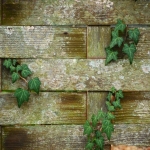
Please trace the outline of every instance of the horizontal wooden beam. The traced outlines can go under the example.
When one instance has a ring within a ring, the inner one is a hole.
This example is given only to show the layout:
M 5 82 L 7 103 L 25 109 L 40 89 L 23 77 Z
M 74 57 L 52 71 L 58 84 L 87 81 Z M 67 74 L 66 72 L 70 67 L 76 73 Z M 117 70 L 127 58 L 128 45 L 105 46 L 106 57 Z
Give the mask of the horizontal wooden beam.
M 83 124 L 86 120 L 86 93 L 74 93 L 54 92 L 41 92 L 39 96 L 35 94 L 31 94 L 30 98 L 28 103 L 24 103 L 21 107 L 22 108 L 18 108 L 16 99 L 13 95 L 13 93 L 3 93 L 3 91 L 0 95 L 0 125 L 4 125 L 25 124 Z
M 3 58 L 86 58 L 86 28 L 59 27 L 43 26 L 1 26 L 0 29 L 0 57 Z
M 5 25 L 100 25 L 98 24 L 108 25 L 116 23 L 118 18 L 122 19 L 128 24 L 150 24 L 150 5 L 149 1 L 143 1 L 137 0 L 139 1 L 119 0 L 121 1 L 115 0 L 109 0 L 105 1 L 99 0 L 79 0 L 73 1 L 69 0 L 65 1 L 55 0 L 37 0 L 39 1 L 32 0 L 25 2 L 22 0 L 17 1 L 3 1 L 2 6 L 2 24 Z
M 87 58 L 103 59 L 107 58 L 106 57 L 106 55 L 105 48 L 110 44 L 111 36 L 111 28 L 108 26 L 88 26 L 87 31 Z M 140 36 L 139 41 L 137 45 L 137 50 L 135 54 L 134 58 L 141 59 L 149 59 L 150 57 L 150 28 L 148 27 L 142 28 L 144 27 L 138 27 L 138 28 L 140 32 Z M 122 58 L 125 56 L 122 54 L 118 57 Z M 127 29 L 131 29 L 133 28 L 129 28 Z
M 121 89 L 125 91 L 150 91 L 150 75 L 149 77 L 150 69 L 149 65 L 150 63 L 150 59 L 135 59 L 132 65 L 130 65 L 128 60 L 118 60 L 117 62 L 111 63 L 107 66 L 105 66 L 105 60 L 101 59 L 97 60 L 93 59 L 21 59 L 20 62 L 27 64 L 34 73 L 32 77 L 37 76 L 41 79 L 41 90 L 48 91 L 64 90 L 96 91 L 109 91 L 112 86 L 114 86 L 118 89 Z M 2 90 L 14 90 L 19 87 L 25 87 L 26 89 L 26 84 L 22 82 L 17 81 L 16 83 L 12 84 L 11 79 L 10 72 L 3 69 L 2 74 Z

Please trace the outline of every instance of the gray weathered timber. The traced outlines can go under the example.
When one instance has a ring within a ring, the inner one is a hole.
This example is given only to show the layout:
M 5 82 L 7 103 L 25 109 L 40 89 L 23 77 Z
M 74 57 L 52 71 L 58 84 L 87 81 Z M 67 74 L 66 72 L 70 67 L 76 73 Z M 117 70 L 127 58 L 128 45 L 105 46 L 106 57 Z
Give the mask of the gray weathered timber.
M 87 118 L 90 122 L 91 120 L 92 114 L 97 114 L 99 110 L 107 111 L 106 110 L 106 108 L 105 103 L 108 92 L 88 92 L 87 97 Z
M 22 108 L 18 108 L 16 99 L 13 95 L 13 93 L 6 93 L 2 92 L 0 95 L 0 125 L 4 125 L 27 124 L 83 124 L 86 120 L 86 93 L 77 93 L 49 92 L 41 92 L 40 95 L 32 94 L 31 95 L 29 100 L 28 103 L 24 103 L 21 107 Z
M 105 48 L 109 45 L 111 38 L 111 28 L 108 26 L 89 26 L 87 29 L 87 58 L 106 58 L 105 53 Z
M 146 0 L 144 1 L 138 0 L 140 1 L 122 0 L 105 0 L 107 1 L 101 0 L 46 0 L 32 0 L 28 1 L 20 0 L 18 1 L 11 0 L 7 1 L 3 1 L 2 7 L 3 12 L 2 23 L 4 25 L 81 25 L 85 25 L 114 24 L 118 18 L 124 19 L 127 24 L 150 24 L 150 2 Z
M 114 122 L 115 124 L 120 123 L 118 124 L 124 123 L 147 124 L 145 123 L 150 124 L 150 92 L 126 92 L 128 93 L 124 93 L 124 97 L 121 101 L 122 109 L 117 109 L 114 113 L 115 117 Z M 149 127 L 150 129 L 150 126 Z
M 0 91 L 1 93 L 2 84 L 2 80 L 1 82 L 2 76 L 2 66 L 1 68 L 2 64 L 2 60 L 0 58 Z
M 81 28 L 64 27 L 40 26 L 1 26 L 0 29 L 0 57 L 3 58 L 86 58 L 86 28 L 81 27 Z
M 33 71 L 33 76 L 31 77 L 38 76 L 42 82 L 41 86 L 41 90 L 52 90 L 50 91 L 59 90 L 69 90 L 92 91 L 109 91 L 112 86 L 114 86 L 118 89 L 121 89 L 125 91 L 149 91 L 150 87 L 150 68 L 149 63 L 150 65 L 150 59 L 134 59 L 133 63 L 131 66 L 127 60 L 119 60 L 116 62 L 112 63 L 105 67 L 105 60 L 101 59 L 97 60 L 93 59 L 21 59 L 20 62 L 28 64 L 29 68 Z M 8 71 L 6 72 L 3 68 L 2 77 L 2 90 L 13 90 L 19 87 L 26 87 L 25 83 L 19 81 L 13 84 L 11 82 L 11 78 Z
M 92 27 L 94 26 L 89 26 L 87 29 L 87 57 L 90 58 L 100 58 L 98 59 L 106 58 L 105 48 L 108 46 L 109 46 L 111 37 L 111 29 L 110 27 L 96 26 Z M 139 27 L 138 28 L 140 32 L 140 37 L 139 42 L 137 46 L 137 50 L 134 57 L 135 58 L 145 59 L 150 58 L 150 28 L 144 27 L 146 28 Z M 120 58 L 123 58 L 123 56 L 120 56 Z M 131 29 L 133 28 L 129 28 L 127 29 Z
M 83 130 L 82 125 L 45 125 L 41 126 L 39 125 L 35 125 L 37 126 L 11 127 L 3 127 L 2 131 L 3 133 L 2 140 L 3 138 L 2 145 L 2 150 L 20 150 L 18 149 L 25 150 L 30 150 L 28 149 L 37 150 L 42 150 L 40 149 L 47 150 L 83 150 L 85 147 L 86 138 L 83 134 Z
M 150 146 L 150 124 L 118 124 L 113 127 L 115 128 L 111 138 L 110 143 L 116 145 L 121 145 L 119 144 L 127 145 L 144 146 Z M 107 140 L 106 143 L 108 142 Z

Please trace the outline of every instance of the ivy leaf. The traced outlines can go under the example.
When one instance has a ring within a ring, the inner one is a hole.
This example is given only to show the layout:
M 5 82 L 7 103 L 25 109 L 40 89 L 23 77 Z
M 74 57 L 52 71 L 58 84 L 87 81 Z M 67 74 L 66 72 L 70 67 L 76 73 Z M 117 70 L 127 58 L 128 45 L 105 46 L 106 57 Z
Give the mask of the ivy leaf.
M 112 93 L 110 91 L 107 96 L 107 98 L 110 102 L 111 101 Z
M 118 45 L 120 47 L 123 42 L 123 38 L 115 35 L 114 36 L 112 39 L 111 43 L 110 44 L 110 48 L 112 48 L 116 45 Z
M 92 149 L 94 145 L 94 143 L 92 142 L 88 142 L 86 145 L 85 149 L 92 150 Z
M 82 134 L 87 134 L 89 136 L 93 131 L 93 129 L 90 125 L 89 121 L 87 120 L 83 126 L 84 128 L 84 133 Z
M 8 69 L 12 64 L 12 63 L 11 59 L 8 59 L 4 61 L 3 65 Z
M 116 95 L 116 99 L 123 98 L 124 97 L 122 91 L 123 90 L 119 90 L 117 91 L 115 97 Z
M 15 67 L 11 65 L 10 67 L 10 71 L 13 72 L 17 69 Z
M 120 99 L 117 99 L 117 100 L 113 102 L 114 107 L 117 108 L 121 108 Z
M 99 120 L 103 118 L 105 118 L 105 112 L 104 112 L 100 110 L 99 112 L 98 110 L 97 119 Z
M 106 56 L 107 54 L 105 64 L 107 65 L 110 61 L 115 60 L 116 62 L 118 53 L 119 52 L 113 51 L 109 48 L 104 49 L 106 50 Z
M 13 65 L 15 66 L 17 62 L 17 60 L 15 59 L 13 59 L 12 62 Z
M 91 118 L 92 120 L 92 125 L 95 127 L 97 124 L 98 120 L 96 115 L 94 113 Z
M 115 117 L 112 113 L 108 112 L 107 115 L 107 119 L 111 120 L 116 118 Z
M 12 83 L 16 82 L 20 77 L 19 77 L 18 73 L 14 72 L 12 74 Z
M 95 139 L 95 141 L 97 145 L 100 149 L 101 150 L 103 150 L 104 144 L 104 138 L 102 136 L 98 139 Z
M 125 43 L 122 51 L 127 54 L 127 55 L 129 59 L 131 65 L 133 61 L 134 53 L 136 52 L 136 48 L 134 44 L 129 44 L 131 45 L 126 44 Z
M 102 130 L 105 134 L 106 133 L 108 140 L 110 140 L 112 132 L 114 131 L 114 128 L 111 122 L 109 121 L 111 120 L 105 120 L 105 121 L 102 125 Z
M 29 80 L 28 85 L 28 86 L 30 90 L 34 90 L 37 94 L 39 93 L 39 89 L 40 89 L 41 82 L 38 77 L 36 77 L 34 78 Z
M 109 101 L 106 101 L 106 103 L 108 111 L 115 111 L 114 105 L 113 107 Z
M 102 136 L 102 133 L 98 130 L 97 130 L 95 135 L 97 139 L 98 138 Z
M 25 78 L 33 73 L 31 71 L 26 64 L 22 64 L 21 67 L 22 65 L 22 69 L 21 73 L 22 77 L 23 77 Z
M 21 65 L 17 65 L 16 70 L 17 72 L 22 70 L 22 66 Z
M 139 40 L 139 38 L 140 32 L 138 28 L 134 28 L 136 29 L 130 29 L 128 32 L 130 40 L 131 38 L 135 43 L 136 44 L 137 44 Z
M 112 87 L 111 90 L 112 93 L 115 93 L 116 92 L 116 88 L 114 87 Z
M 122 22 L 123 21 L 119 19 L 118 18 L 117 23 L 115 27 L 115 31 L 120 31 L 124 32 L 124 31 L 126 27 L 126 25 Z
M 14 95 L 17 99 L 19 109 L 21 106 L 24 102 L 29 100 L 30 94 L 28 91 L 20 88 L 19 88 L 15 91 Z

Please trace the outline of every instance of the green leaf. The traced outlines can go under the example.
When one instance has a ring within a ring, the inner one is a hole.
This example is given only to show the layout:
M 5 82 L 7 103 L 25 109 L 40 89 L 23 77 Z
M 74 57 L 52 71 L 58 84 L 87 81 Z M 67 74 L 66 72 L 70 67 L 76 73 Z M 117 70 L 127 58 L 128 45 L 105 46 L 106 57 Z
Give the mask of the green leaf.
M 8 69 L 12 64 L 12 63 L 11 59 L 5 59 L 4 63 L 2 64 Z
M 95 141 L 97 145 L 100 149 L 101 150 L 103 150 L 104 144 L 104 138 L 102 136 L 98 139 L 95 139 Z
M 92 142 L 88 142 L 86 145 L 85 149 L 92 150 L 92 149 L 94 145 L 94 143 Z
M 29 89 L 32 90 L 34 90 L 38 95 L 40 88 L 41 82 L 38 77 L 36 77 L 34 78 L 29 80 L 28 85 Z
M 117 23 L 115 27 L 115 31 L 120 31 L 124 32 L 124 31 L 126 27 L 126 25 L 122 22 L 123 21 L 119 19 L 118 18 Z
M 26 64 L 22 64 L 21 67 L 22 65 L 22 69 L 21 73 L 22 77 L 23 77 L 25 78 L 33 73 L 31 71 Z
M 111 122 L 107 120 L 106 122 L 102 124 L 102 130 L 105 134 L 106 133 L 108 140 L 110 140 L 112 132 L 114 131 L 114 128 Z
M 123 98 L 124 97 L 123 94 L 122 90 L 119 90 L 117 91 L 115 97 L 116 95 L 116 99 Z
M 16 70 L 17 72 L 22 70 L 22 66 L 21 65 L 17 65 Z
M 100 110 L 99 112 L 98 110 L 97 119 L 99 120 L 105 118 L 105 114 L 106 116 L 105 112 L 104 112 Z
M 115 111 L 114 105 L 113 107 L 109 101 L 106 101 L 106 104 L 108 111 Z
M 94 113 L 91 118 L 92 120 L 92 125 L 95 127 L 97 124 L 98 120 L 96 115 Z
M 10 71 L 13 72 L 17 69 L 15 67 L 11 65 L 10 67 Z
M 110 61 L 115 60 L 116 62 L 117 58 L 118 52 L 111 50 L 109 49 L 111 48 L 107 48 L 105 49 L 106 51 L 106 59 L 105 64 L 107 65 Z
M 11 60 L 14 62 L 11 63 L 15 66 L 17 62 L 17 60 L 15 59 Z
M 120 99 L 117 99 L 117 100 L 113 102 L 114 107 L 117 108 L 121 108 Z
M 17 99 L 19 109 L 21 106 L 24 102 L 29 100 L 30 94 L 28 91 L 20 88 L 19 88 L 15 91 L 14 95 Z
M 112 87 L 110 91 L 113 93 L 117 92 L 116 91 L 116 88 L 114 87 Z
M 107 115 L 107 119 L 111 120 L 116 118 L 115 117 L 112 113 L 108 112 Z
M 135 43 L 136 44 L 137 44 L 139 40 L 139 38 L 140 32 L 138 28 L 134 28 L 136 29 L 130 29 L 128 32 L 130 40 L 131 38 Z
M 96 130 L 96 135 L 95 133 L 96 138 L 100 138 L 102 135 L 102 133 L 98 130 Z
M 129 44 L 131 45 L 126 44 L 125 43 L 122 51 L 126 54 L 127 54 L 127 55 L 129 59 L 131 65 L 133 60 L 134 54 L 136 52 L 136 48 L 134 44 Z
M 87 134 L 89 136 L 93 131 L 93 129 L 90 125 L 89 121 L 87 120 L 83 126 L 84 128 L 84 133 L 82 134 Z
M 123 42 L 123 38 L 118 36 L 114 36 L 112 39 L 111 43 L 110 44 L 110 48 L 112 48 L 116 45 L 118 45 L 120 47 L 121 46 Z
M 110 102 L 111 101 L 112 93 L 110 91 L 107 96 L 107 98 Z
M 14 72 L 12 74 L 12 83 L 16 82 L 20 77 L 19 77 L 18 73 Z

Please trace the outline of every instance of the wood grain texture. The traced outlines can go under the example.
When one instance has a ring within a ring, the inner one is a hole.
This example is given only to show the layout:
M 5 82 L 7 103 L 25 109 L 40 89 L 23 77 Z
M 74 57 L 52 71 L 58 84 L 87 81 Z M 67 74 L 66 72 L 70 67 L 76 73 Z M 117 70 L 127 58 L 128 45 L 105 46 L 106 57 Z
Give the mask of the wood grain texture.
M 25 63 L 27 64 L 33 73 L 32 77 L 38 76 L 42 82 L 41 86 L 41 90 L 55 91 L 56 90 L 64 90 L 96 91 L 109 91 L 112 86 L 114 86 L 118 89 L 121 89 L 125 91 L 149 91 L 150 87 L 150 75 L 149 77 L 150 69 L 150 59 L 135 59 L 132 65 L 129 64 L 128 60 L 118 60 L 118 62 L 112 63 L 105 67 L 105 60 L 99 59 L 100 60 L 86 59 L 21 59 L 20 61 L 22 64 Z M 25 83 L 17 81 L 16 83 L 12 84 L 10 75 L 9 71 L 6 72 L 3 68 L 2 81 L 2 90 L 14 90 L 19 87 L 26 87 Z
M 121 101 L 122 109 L 117 109 L 114 113 L 115 117 L 116 117 L 114 121 L 115 124 L 120 123 L 118 124 L 124 123 L 147 124 L 145 123 L 150 124 L 150 92 L 126 92 L 128 93 L 124 93 L 124 97 Z
M 32 0 L 28 1 L 20 0 L 18 1 L 10 0 L 8 1 L 3 1 L 2 5 L 3 9 L 3 13 L 2 22 L 3 25 L 81 25 L 85 25 L 114 24 L 118 18 L 124 19 L 127 24 L 150 24 L 150 2 L 146 0 L 143 1 L 139 0 L 135 2 L 134 0 L 105 0 L 107 1 L 99 0 L 60 0 Z
M 73 28 L 69 26 L 67 27 L 60 27 L 54 26 L 56 27 L 46 26 L 1 26 L 0 29 L 0 57 L 3 58 L 86 58 L 86 28 Z
M 105 48 L 110 44 L 111 33 L 111 29 L 110 27 L 96 26 L 89 26 L 87 32 L 87 57 L 90 58 L 94 58 L 101 59 L 106 58 Z M 149 59 L 150 57 L 150 29 L 149 27 L 141 28 L 143 27 L 138 27 L 138 28 L 140 32 L 140 37 L 139 42 L 137 46 L 137 50 L 134 57 L 136 59 Z M 131 29 L 133 28 L 129 28 L 127 29 Z M 121 58 L 123 58 L 122 56 Z
M 28 102 L 29 103 L 25 103 L 20 107 L 22 108 L 18 108 L 16 99 L 13 95 L 14 93 L 7 93 L 2 92 L 1 94 L 0 92 L 0 125 L 4 125 L 27 124 L 83 124 L 86 120 L 86 93 L 77 93 L 49 92 L 41 92 L 39 96 L 35 94 L 32 93 Z
M 136 124 L 132 123 L 134 124 L 119 124 L 114 126 L 115 128 L 114 132 L 113 133 L 111 138 L 110 143 L 116 145 L 126 145 L 143 146 L 150 146 L 150 124 Z M 107 141 L 106 142 L 107 144 Z
M 21 149 L 24 150 L 28 150 L 32 149 L 33 150 L 42 150 L 40 149 L 47 150 L 83 150 L 85 146 L 86 137 L 84 136 L 83 135 L 83 129 L 81 125 L 50 125 L 44 126 L 46 125 L 41 126 L 35 125 L 37 126 L 11 127 L 5 127 L 2 129 L 3 133 L 3 139 L 2 146 L 2 150 L 17 150 Z

